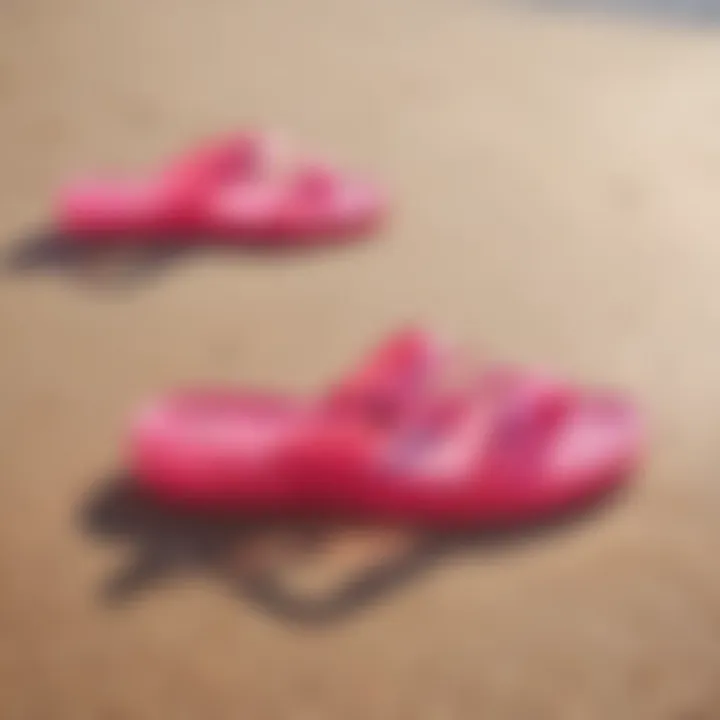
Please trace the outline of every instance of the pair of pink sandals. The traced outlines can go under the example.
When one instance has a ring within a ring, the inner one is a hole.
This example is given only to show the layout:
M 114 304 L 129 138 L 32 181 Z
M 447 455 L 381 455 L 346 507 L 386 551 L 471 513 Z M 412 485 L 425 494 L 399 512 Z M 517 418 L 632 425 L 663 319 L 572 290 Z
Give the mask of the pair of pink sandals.
M 314 401 L 249 391 L 202 390 L 183 392 L 156 400 L 140 412 L 129 435 L 130 467 L 140 487 L 161 501 L 186 508 L 234 512 L 325 513 L 453 527 L 538 520 L 593 499 L 620 485 L 637 465 L 643 438 L 637 413 L 628 401 L 608 393 L 583 391 L 539 374 L 502 366 L 479 367 L 429 333 L 414 329 L 398 332 L 363 361 L 358 369 Z M 237 242 L 263 237 L 267 243 L 368 229 L 377 224 L 385 209 L 381 194 L 369 184 L 315 163 L 302 165 L 278 178 L 267 172 L 271 148 L 263 138 L 246 135 L 220 141 L 189 154 L 145 183 L 128 184 L 91 182 L 69 188 L 60 200 L 58 219 L 61 228 L 80 240 L 96 243 L 117 235 L 188 232 L 223 236 Z

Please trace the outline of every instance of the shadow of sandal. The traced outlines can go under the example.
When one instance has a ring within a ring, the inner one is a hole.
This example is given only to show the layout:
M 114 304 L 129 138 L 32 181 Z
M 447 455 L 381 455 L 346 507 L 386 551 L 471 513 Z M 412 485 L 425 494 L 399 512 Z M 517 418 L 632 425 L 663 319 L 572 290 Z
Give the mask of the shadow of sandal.
M 87 240 L 80 241 L 50 229 L 26 235 L 20 238 L 6 254 L 4 265 L 7 271 L 20 274 L 42 272 L 62 274 L 91 285 L 132 286 L 156 277 L 177 263 L 202 256 L 219 256 L 224 257 L 242 255 L 265 260 L 278 260 L 313 253 L 339 245 L 347 245 L 367 236 L 349 235 L 340 239 L 330 237 L 298 242 L 290 238 L 269 243 L 261 238 L 244 238 L 242 242 L 189 236 L 163 235 L 108 238 L 97 244 Z
M 465 552 L 487 551 L 537 539 L 554 529 L 592 519 L 600 508 L 617 499 L 619 492 L 532 526 L 493 528 L 459 533 L 422 531 L 396 527 L 364 526 L 318 518 L 290 519 L 286 518 L 246 519 L 192 515 L 166 509 L 135 493 L 130 477 L 116 475 L 98 486 L 81 506 L 80 521 L 83 530 L 92 537 L 130 543 L 132 560 L 105 583 L 102 594 L 105 601 L 116 602 L 133 597 L 140 592 L 179 575 L 205 573 L 226 584 L 236 594 L 279 619 L 314 626 L 345 618 L 431 569 L 439 560 Z M 332 562 L 320 562 L 320 579 L 311 577 L 309 590 L 306 574 L 317 576 L 318 560 L 329 556 Z

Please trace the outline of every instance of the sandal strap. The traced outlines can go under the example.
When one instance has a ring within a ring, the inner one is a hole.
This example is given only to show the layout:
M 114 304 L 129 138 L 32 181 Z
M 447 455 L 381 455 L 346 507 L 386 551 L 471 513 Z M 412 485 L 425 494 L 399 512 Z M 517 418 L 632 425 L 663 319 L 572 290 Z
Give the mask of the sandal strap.
M 236 183 L 243 180 L 250 181 L 261 176 L 270 161 L 273 145 L 271 137 L 256 133 L 236 133 L 206 144 L 192 150 L 171 164 L 163 173 L 163 184 L 167 195 L 181 211 L 192 212 L 204 207 L 208 200 L 214 196 L 219 189 L 230 183 Z
M 504 366 L 491 366 L 484 368 L 465 354 L 442 343 L 435 337 L 414 329 L 409 329 L 395 336 L 370 356 L 360 369 L 337 387 L 330 397 L 331 404 L 356 418 L 360 417 L 392 438 L 388 450 L 392 463 L 402 466 L 415 462 L 431 447 L 441 449 L 441 455 L 458 458 L 489 470 L 488 477 L 521 475 L 527 467 L 535 467 L 551 446 L 553 438 L 577 400 L 577 393 L 566 384 L 554 379 Z
M 358 370 L 335 386 L 326 400 L 331 408 L 367 418 L 369 422 L 424 435 L 428 433 L 450 434 L 468 412 L 476 414 L 480 408 L 487 414 L 491 435 L 504 442 L 513 437 L 535 435 L 539 440 L 553 433 L 576 400 L 576 395 L 569 386 L 556 380 L 502 366 L 492 366 L 482 369 L 481 364 L 456 348 L 452 348 L 433 335 L 414 328 L 407 328 L 384 343 L 363 362 Z

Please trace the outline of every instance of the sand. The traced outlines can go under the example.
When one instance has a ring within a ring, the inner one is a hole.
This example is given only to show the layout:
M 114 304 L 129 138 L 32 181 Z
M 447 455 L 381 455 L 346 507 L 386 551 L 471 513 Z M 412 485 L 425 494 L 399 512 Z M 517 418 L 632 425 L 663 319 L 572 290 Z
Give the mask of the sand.
M 8 257 L 0 287 L 0 714 L 3 720 L 277 719 L 710 720 L 720 717 L 719 453 L 720 263 L 720 30 L 665 26 L 636 18 L 494 9 L 469 0 L 25 0 L 0 7 L 0 236 Z M 122 432 L 134 407 L 150 394 L 183 384 L 253 384 L 295 392 L 316 392 L 387 330 L 416 319 L 501 357 L 550 366 L 579 381 L 616 386 L 636 396 L 650 424 L 650 455 L 633 491 L 586 520 L 533 535 L 430 549 L 394 530 L 310 537 L 301 550 L 279 530 L 245 534 L 149 514 L 107 490 L 122 465 Z M 392 222 L 374 241 L 298 255 L 203 253 L 147 264 L 44 259 L 22 263 L 17 252 L 48 218 L 51 190 L 72 173 L 95 167 L 139 168 L 206 134 L 249 123 L 288 129 L 298 141 L 384 179 L 397 202 Z M 309 569 L 286 569 L 307 550 Z

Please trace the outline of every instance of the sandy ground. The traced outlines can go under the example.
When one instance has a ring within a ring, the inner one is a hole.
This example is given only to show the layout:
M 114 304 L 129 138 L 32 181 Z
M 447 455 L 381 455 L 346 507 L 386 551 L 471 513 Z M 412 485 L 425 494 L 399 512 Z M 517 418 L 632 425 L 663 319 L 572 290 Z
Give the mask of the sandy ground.
M 47 217 L 49 192 L 68 174 L 91 166 L 135 168 L 209 132 L 254 122 L 287 128 L 304 141 L 385 179 L 398 202 L 394 221 L 376 242 L 292 257 L 209 254 L 145 268 L 139 275 L 117 277 L 118 268 L 47 260 L 24 272 L 7 262 L 0 287 L 0 710 L 3 720 L 194 718 L 591 720 L 696 720 L 720 718 L 720 495 L 716 464 L 720 450 L 720 295 L 720 34 L 618 19 L 491 10 L 468 0 L 24 0 L 0 5 L 0 236 L 12 252 Z M 651 425 L 651 455 L 634 492 L 589 520 L 516 542 L 484 542 L 432 552 L 388 531 L 322 543 L 315 556 L 321 580 L 293 577 L 282 568 L 291 561 L 277 532 L 245 536 L 150 515 L 105 489 L 122 458 L 118 440 L 131 409 L 150 393 L 184 383 L 252 383 L 301 392 L 318 389 L 385 331 L 413 317 L 513 360 L 551 365 L 579 380 L 617 385 L 637 395 Z M 254 582 L 274 569 L 279 580 Z

